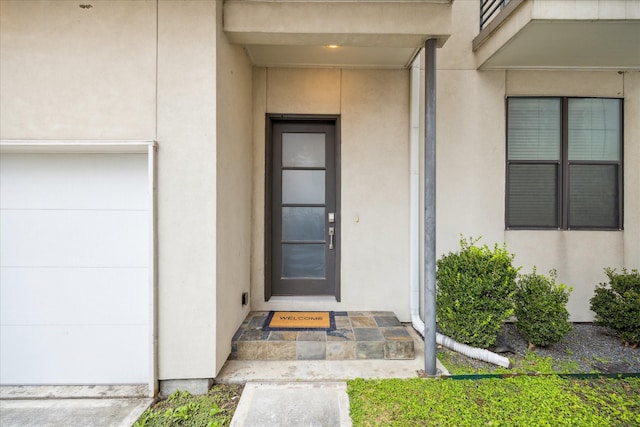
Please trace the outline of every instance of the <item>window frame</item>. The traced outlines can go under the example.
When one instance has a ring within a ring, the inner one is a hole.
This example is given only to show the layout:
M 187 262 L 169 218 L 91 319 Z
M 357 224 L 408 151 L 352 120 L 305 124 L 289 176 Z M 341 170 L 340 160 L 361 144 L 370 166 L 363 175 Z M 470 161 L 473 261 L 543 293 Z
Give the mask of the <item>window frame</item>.
M 624 98 L 610 97 L 551 96 L 506 96 L 505 101 L 505 210 L 505 230 L 580 230 L 619 231 L 623 230 L 624 218 L 623 205 L 624 181 Z M 555 99 L 560 101 L 560 124 L 561 128 L 560 143 L 560 160 L 509 160 L 509 99 Z M 569 127 L 568 112 L 570 99 L 602 99 L 617 100 L 619 109 L 619 160 L 569 160 Z M 617 172 L 617 205 L 618 227 L 587 226 L 577 226 L 569 227 L 569 170 L 571 165 L 601 165 L 616 166 Z M 556 221 L 559 226 L 509 226 L 509 207 L 510 165 L 524 165 L 528 164 L 537 165 L 557 165 L 556 204 Z

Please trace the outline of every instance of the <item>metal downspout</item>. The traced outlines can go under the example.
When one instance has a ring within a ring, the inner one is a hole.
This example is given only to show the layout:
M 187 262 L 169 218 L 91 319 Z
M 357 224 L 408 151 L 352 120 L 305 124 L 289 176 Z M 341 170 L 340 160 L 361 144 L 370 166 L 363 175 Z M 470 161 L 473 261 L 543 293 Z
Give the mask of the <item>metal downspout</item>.
M 420 121 L 420 98 L 421 82 L 420 63 L 422 55 L 418 55 L 414 61 L 411 68 L 410 117 L 411 126 L 410 133 L 410 211 L 409 215 L 410 227 L 409 239 L 410 243 L 409 252 L 410 258 L 409 262 L 410 278 L 410 310 L 412 327 L 423 336 L 424 334 L 424 323 L 420 315 L 420 269 L 421 265 L 420 250 L 420 217 L 419 213 L 420 205 L 419 201 L 420 195 Z
M 436 376 L 436 302 L 435 298 L 436 282 L 436 47 L 437 39 L 431 38 L 425 41 L 425 149 L 424 154 L 425 158 L 424 219 L 424 231 L 425 235 L 424 248 L 424 315 L 425 373 L 430 376 Z
M 437 374 L 436 361 L 436 344 L 442 345 L 466 356 L 508 368 L 510 364 L 509 359 L 484 349 L 475 348 L 458 342 L 446 336 L 436 332 L 435 304 L 436 268 L 435 239 L 435 139 L 435 92 L 436 88 L 435 75 L 436 70 L 435 55 L 435 38 L 425 41 L 425 212 L 424 291 L 425 322 L 420 318 L 419 309 L 420 294 L 419 275 L 419 220 L 418 216 L 419 204 L 419 102 L 420 73 L 419 58 L 413 63 L 411 71 L 411 135 L 410 158 L 410 279 L 411 282 L 410 303 L 412 326 L 425 338 L 425 373 L 431 376 Z

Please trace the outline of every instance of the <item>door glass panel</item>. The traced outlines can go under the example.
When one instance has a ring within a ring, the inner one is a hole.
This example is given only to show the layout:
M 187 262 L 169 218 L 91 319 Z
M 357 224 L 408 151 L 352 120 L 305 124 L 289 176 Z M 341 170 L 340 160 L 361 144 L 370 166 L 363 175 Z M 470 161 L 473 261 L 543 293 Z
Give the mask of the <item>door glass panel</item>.
M 321 207 L 282 207 L 282 240 L 288 241 L 297 240 L 317 240 L 324 241 L 325 228 L 324 213 L 325 209 Z
M 282 278 L 325 278 L 325 257 L 324 244 L 282 244 Z
M 282 170 L 282 202 L 286 204 L 324 204 L 325 200 L 325 170 Z
M 282 133 L 282 165 L 285 167 L 325 167 L 325 133 Z

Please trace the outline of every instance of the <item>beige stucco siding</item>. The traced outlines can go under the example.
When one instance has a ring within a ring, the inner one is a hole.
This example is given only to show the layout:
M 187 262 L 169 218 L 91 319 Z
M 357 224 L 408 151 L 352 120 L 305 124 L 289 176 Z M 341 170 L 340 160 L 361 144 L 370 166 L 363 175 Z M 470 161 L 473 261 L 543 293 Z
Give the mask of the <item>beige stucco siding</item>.
M 280 69 L 267 69 L 267 113 L 297 114 L 340 114 L 341 108 L 341 70 L 332 68 L 320 69 L 293 69 L 284 68 Z
M 624 156 L 625 160 L 624 181 L 625 191 L 624 208 L 624 223 L 625 227 L 624 240 L 624 265 L 628 268 L 640 268 L 640 120 L 637 120 L 640 116 L 640 71 L 624 73 L 625 113 L 625 133 Z
M 213 378 L 216 373 L 216 275 L 217 161 L 216 138 L 216 3 L 207 1 L 160 1 L 159 6 L 158 65 L 158 259 L 159 379 L 192 378 Z
M 408 251 L 409 233 L 408 227 L 409 181 L 408 157 L 409 141 L 409 71 L 367 71 L 343 70 L 342 85 L 342 286 L 345 303 L 357 310 L 391 310 L 403 321 L 409 321 Z
M 502 241 L 504 229 L 504 191 L 505 185 L 504 162 L 505 143 L 504 116 L 504 73 L 499 71 L 480 73 L 470 70 L 449 70 L 438 72 L 437 151 L 437 201 L 437 256 L 459 248 L 460 235 L 482 237 L 487 241 Z
M 382 310 L 392 310 L 403 320 L 409 320 L 408 279 L 408 119 L 409 73 L 405 70 L 287 69 L 254 69 L 254 242 L 252 268 L 252 308 L 256 310 L 285 309 Z M 341 302 L 337 303 L 334 298 L 273 298 L 268 302 L 264 302 L 264 152 L 265 148 L 264 113 L 315 114 L 339 114 L 341 118 L 341 227 L 338 238 L 341 242 Z
M 155 133 L 155 121 L 156 1 L 121 1 L 93 3 L 91 8 L 80 8 L 78 2 L 2 1 L 0 5 L 0 139 L 152 139 Z
M 591 321 L 594 315 L 589 309 L 589 301 L 597 284 L 607 279 L 602 270 L 606 267 L 640 267 L 640 155 L 639 146 L 640 126 L 634 118 L 640 116 L 640 72 L 571 71 L 563 70 L 535 71 L 476 71 L 477 59 L 468 47 L 477 32 L 470 30 L 478 21 L 477 7 L 470 2 L 453 2 L 452 35 L 445 46 L 438 51 L 437 172 L 437 256 L 457 249 L 460 235 L 482 237 L 481 243 L 493 244 L 506 242 L 508 249 L 516 255 L 515 262 L 527 274 L 535 264 L 542 274 L 553 268 L 558 270 L 558 280 L 574 288 L 568 306 L 573 321 Z M 598 231 L 522 230 L 505 231 L 505 192 L 506 126 L 505 99 L 509 96 L 551 96 L 624 97 L 624 231 Z
M 216 374 L 220 369 L 230 353 L 232 336 L 250 310 L 249 304 L 242 306 L 242 293 L 250 291 L 251 224 L 252 186 L 252 156 L 253 152 L 251 111 L 252 67 L 242 47 L 230 45 L 221 29 L 221 16 L 222 2 L 218 2 L 217 31 L 217 82 L 216 86 L 217 108 L 217 186 L 216 287 Z
M 505 239 L 510 249 L 516 254 L 518 263 L 524 267 L 523 272 L 529 272 L 534 264 L 543 273 L 554 267 L 558 272 L 558 279 L 574 288 L 568 306 L 573 321 L 591 321 L 594 314 L 588 310 L 590 299 L 597 284 L 606 280 L 603 268 L 608 267 L 638 267 L 638 253 L 631 247 L 625 248 L 625 242 L 638 241 L 637 216 L 637 195 L 638 181 L 625 179 L 624 231 L 505 231 Z M 531 72 L 508 71 L 506 75 L 506 96 L 528 95 L 533 96 L 576 96 L 625 97 L 625 109 L 637 102 L 640 93 L 637 87 L 625 85 L 625 74 L 614 72 L 593 72 L 545 71 Z M 633 155 L 638 136 L 637 125 L 626 110 L 624 165 L 626 174 L 633 176 L 633 171 L 638 168 L 639 157 Z
M 444 254 L 459 249 L 460 235 L 482 237 L 484 242 L 502 242 L 504 238 L 505 138 L 504 113 L 505 71 L 480 72 L 476 71 L 474 54 L 469 47 L 472 39 L 477 35 L 478 9 L 474 2 L 457 1 L 452 3 L 452 35 L 444 46 L 437 51 L 437 194 L 436 209 L 437 221 L 436 252 L 438 258 Z
M 2 0 L 0 4 L 0 138 L 6 140 L 144 140 L 157 142 L 157 306 L 158 379 L 214 378 L 229 354 L 232 335 L 249 310 L 391 310 L 403 321 L 409 321 L 409 189 L 410 73 L 406 69 L 254 68 L 240 45 L 231 45 L 222 29 L 222 2 L 209 0 L 120 0 L 87 2 Z M 470 49 L 478 30 L 478 1 L 458 0 L 436 6 L 451 11 L 451 37 L 437 53 L 437 257 L 458 247 L 459 235 L 483 237 L 482 243 L 506 243 L 526 273 L 535 265 L 541 273 L 556 268 L 559 280 L 574 288 L 568 307 L 573 321 L 590 321 L 589 300 L 597 283 L 605 279 L 603 267 L 640 268 L 640 81 L 640 71 L 477 71 L 481 58 Z M 619 97 L 624 99 L 624 231 L 505 231 L 505 100 L 509 96 Z M 341 247 L 341 303 L 330 297 L 264 298 L 265 180 L 265 114 L 339 114 L 341 129 L 341 216 L 338 237 Z M 362 15 L 353 22 L 363 34 L 398 24 Z M 303 20 L 269 29 L 275 34 L 308 29 Z M 632 1 L 593 2 L 602 13 Z M 253 5 L 265 9 L 327 7 L 322 5 L 290 5 Z M 431 28 L 426 20 L 413 19 L 411 25 L 418 34 Z M 251 292 L 250 306 L 241 306 L 241 293 Z M 449 29 L 448 12 L 442 22 L 444 33 Z M 236 12 L 251 5 L 234 2 Z M 401 13 L 420 8 L 427 7 L 416 3 Z M 321 17 L 312 24 L 323 29 Z
M 157 140 L 157 259 L 158 379 L 213 378 L 229 354 L 231 337 L 250 307 L 241 307 L 241 293 L 249 290 L 251 236 L 250 231 L 252 170 L 251 67 L 241 47 L 229 45 L 221 29 L 220 2 L 205 1 L 126 1 L 92 2 L 88 8 L 72 2 L 20 1 L 1 1 L 0 137 L 4 139 L 125 140 Z
M 216 375 L 216 112 L 216 3 L 207 1 L 123 1 L 95 2 L 83 9 L 75 2 L 2 1 L 0 33 L 0 136 L 4 139 L 63 140 L 157 140 L 157 264 L 158 374 L 160 379 L 189 378 L 210 378 Z
M 574 288 L 567 307 L 573 321 L 592 321 L 593 315 L 589 309 L 589 300 L 592 296 L 596 285 L 606 279 L 603 268 L 608 267 L 623 267 L 623 232 L 593 231 L 509 231 L 505 232 L 505 241 L 510 251 L 516 254 L 516 264 L 523 267 L 521 273 L 531 273 L 533 265 L 537 266 L 538 273 L 548 274 L 549 269 L 556 269 L 558 274 L 558 281 Z

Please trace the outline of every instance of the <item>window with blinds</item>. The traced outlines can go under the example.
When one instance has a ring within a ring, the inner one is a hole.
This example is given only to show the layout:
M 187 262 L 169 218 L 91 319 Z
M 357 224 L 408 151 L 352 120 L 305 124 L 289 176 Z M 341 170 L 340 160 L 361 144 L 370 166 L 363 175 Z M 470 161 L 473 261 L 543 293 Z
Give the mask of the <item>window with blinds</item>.
M 506 227 L 530 229 L 620 229 L 622 225 L 622 99 L 544 97 L 546 98 L 512 97 L 507 99 Z

